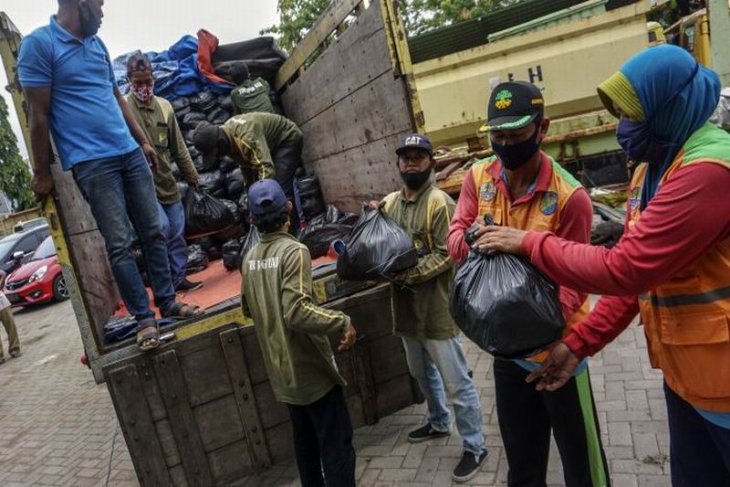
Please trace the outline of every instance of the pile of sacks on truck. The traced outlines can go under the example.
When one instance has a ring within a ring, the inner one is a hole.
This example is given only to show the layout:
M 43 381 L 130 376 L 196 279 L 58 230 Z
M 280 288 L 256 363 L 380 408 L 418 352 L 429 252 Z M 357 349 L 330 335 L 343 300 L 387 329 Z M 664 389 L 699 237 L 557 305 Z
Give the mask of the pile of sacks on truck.
M 243 174 L 238 164 L 228 156 L 207 162 L 193 144 L 193 134 L 197 126 L 204 122 L 220 126 L 237 113 L 267 112 L 285 115 L 277 95 L 271 88 L 276 73 L 287 57 L 268 36 L 219 47 L 217 37 L 202 29 L 195 37 L 186 35 L 166 51 L 144 53 L 151 61 L 155 83 L 155 94 L 170 101 L 190 155 L 199 174 L 199 185 L 190 196 L 190 188 L 177 165 L 173 163 L 173 173 L 186 210 L 186 235 L 189 245 L 188 274 L 206 269 L 210 261 L 223 258 L 226 269 L 236 269 L 244 248 L 256 242 L 256 235 L 250 235 L 247 197 Z M 324 255 L 331 240 L 345 235 L 352 228 L 353 215 L 342 215 L 336 208 L 325 205 L 317 178 L 300 169 L 295 180 L 296 210 L 306 223 L 301 230 L 301 236 L 313 252 L 313 257 Z M 120 91 L 125 94 L 130 90 L 125 61 L 134 53 L 127 53 L 113 60 L 115 74 Z M 140 250 L 136 250 L 138 267 L 144 272 L 144 261 Z M 193 200 L 197 201 L 197 213 L 186 208 Z

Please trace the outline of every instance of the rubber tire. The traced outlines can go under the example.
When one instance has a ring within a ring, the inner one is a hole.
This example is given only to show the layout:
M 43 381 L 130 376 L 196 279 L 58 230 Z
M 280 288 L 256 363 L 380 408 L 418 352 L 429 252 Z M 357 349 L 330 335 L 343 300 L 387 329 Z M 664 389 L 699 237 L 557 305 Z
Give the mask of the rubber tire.
M 66 300 L 70 297 L 66 296 L 64 297 L 59 289 L 59 284 L 62 280 L 65 286 L 65 280 L 62 273 L 54 278 L 53 285 L 53 299 L 58 302 Z

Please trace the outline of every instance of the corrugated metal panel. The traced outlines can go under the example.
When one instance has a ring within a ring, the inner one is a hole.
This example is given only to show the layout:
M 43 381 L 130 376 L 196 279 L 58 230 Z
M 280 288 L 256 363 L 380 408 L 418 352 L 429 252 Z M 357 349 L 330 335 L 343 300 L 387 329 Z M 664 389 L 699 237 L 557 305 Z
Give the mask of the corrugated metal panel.
M 417 63 L 486 44 L 488 35 L 544 16 L 578 4 L 585 0 L 530 0 L 501 9 L 483 17 L 469 20 L 435 30 L 409 39 L 409 47 L 411 54 L 412 62 Z

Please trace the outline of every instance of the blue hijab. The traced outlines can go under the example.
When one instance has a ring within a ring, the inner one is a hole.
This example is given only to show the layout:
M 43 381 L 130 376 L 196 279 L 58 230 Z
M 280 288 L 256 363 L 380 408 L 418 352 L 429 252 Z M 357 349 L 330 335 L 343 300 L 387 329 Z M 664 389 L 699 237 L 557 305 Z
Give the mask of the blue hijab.
M 659 164 L 649 164 L 642 194 L 642 207 L 646 206 L 657 190 L 659 181 L 683 145 L 693 133 L 706 123 L 716 108 L 720 97 L 721 85 L 718 75 L 713 71 L 699 64 L 685 49 L 671 45 L 661 45 L 646 49 L 633 57 L 620 68 L 620 72 L 627 78 L 639 100 L 649 130 L 655 138 L 676 148 L 668 159 Z

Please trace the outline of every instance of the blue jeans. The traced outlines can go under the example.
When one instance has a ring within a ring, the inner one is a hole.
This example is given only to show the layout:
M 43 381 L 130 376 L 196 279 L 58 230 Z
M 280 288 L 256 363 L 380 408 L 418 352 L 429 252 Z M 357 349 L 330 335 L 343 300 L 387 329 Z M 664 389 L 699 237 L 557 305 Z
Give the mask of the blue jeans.
M 670 440 L 670 459 L 672 482 L 673 487 L 710 486 L 730 487 L 730 429 L 726 429 L 712 423 L 701 416 L 694 407 L 674 392 L 665 382 L 664 389 L 667 406 Z
M 95 160 L 73 166 L 73 176 L 90 207 L 105 243 L 113 274 L 123 300 L 129 312 L 139 321 L 153 316 L 145 287 L 131 250 L 133 235 L 130 221 L 135 228 L 142 247 L 149 279 L 153 290 L 156 305 L 164 312 L 175 302 L 175 293 L 171 279 L 166 247 L 159 218 L 156 195 L 152 174 L 142 150 L 138 149 L 122 156 Z
M 186 267 L 188 256 L 188 248 L 184 237 L 185 219 L 184 208 L 181 201 L 171 204 L 166 204 L 158 203 L 158 207 L 162 229 L 162 233 L 165 238 L 172 282 L 175 287 L 186 277 Z
M 448 339 L 441 340 L 417 339 L 402 336 L 410 373 L 418 383 L 427 401 L 429 418 L 429 422 L 434 429 L 440 431 L 450 431 L 451 414 L 447 406 L 447 395 L 454 408 L 457 429 L 462 437 L 464 450 L 479 455 L 486 450 L 482 428 L 482 409 L 476 388 L 468 373 L 468 369 L 459 336 Z

